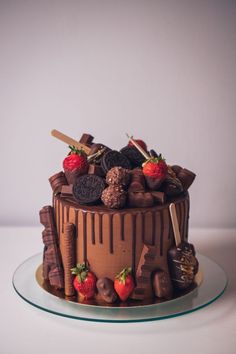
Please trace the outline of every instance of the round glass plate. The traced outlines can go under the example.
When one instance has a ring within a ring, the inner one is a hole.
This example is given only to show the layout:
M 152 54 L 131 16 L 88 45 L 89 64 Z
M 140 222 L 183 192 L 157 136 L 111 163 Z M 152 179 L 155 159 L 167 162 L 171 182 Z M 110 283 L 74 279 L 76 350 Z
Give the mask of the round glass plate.
M 54 296 L 43 289 L 38 283 L 36 279 L 36 272 L 42 261 L 42 254 L 40 253 L 24 261 L 16 270 L 13 276 L 13 286 L 19 296 L 32 305 L 42 310 L 58 315 L 75 319 L 103 322 L 136 322 L 158 320 L 182 315 L 196 310 L 210 304 L 222 295 L 227 285 L 227 278 L 225 273 L 220 266 L 210 259 L 200 254 L 196 254 L 200 265 L 200 271 L 203 275 L 203 281 L 192 291 L 187 294 L 175 299 L 161 303 L 148 305 L 129 307 L 105 307 L 82 304 L 68 301 Z

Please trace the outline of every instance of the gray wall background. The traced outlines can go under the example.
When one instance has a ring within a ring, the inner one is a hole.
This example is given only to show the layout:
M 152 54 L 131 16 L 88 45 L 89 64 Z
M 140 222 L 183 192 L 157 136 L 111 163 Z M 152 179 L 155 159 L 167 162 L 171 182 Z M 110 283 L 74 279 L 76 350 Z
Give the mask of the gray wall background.
M 49 136 L 51 129 L 56 128 L 77 139 L 85 132 L 90 132 L 97 140 L 117 149 L 123 147 L 127 142 L 125 131 L 144 139 L 148 145 L 163 153 L 169 164 L 179 164 L 196 172 L 197 178 L 191 189 L 191 227 L 235 227 L 236 173 L 235 145 L 236 75 L 236 1 L 212 1 L 208 0 L 192 1 L 130 1 L 91 1 L 46 1 L 0 0 L 0 118 L 1 200 L 0 225 L 39 225 L 38 212 L 42 206 L 51 203 L 51 191 L 48 180 L 51 175 L 61 170 L 61 163 L 67 152 L 66 145 Z

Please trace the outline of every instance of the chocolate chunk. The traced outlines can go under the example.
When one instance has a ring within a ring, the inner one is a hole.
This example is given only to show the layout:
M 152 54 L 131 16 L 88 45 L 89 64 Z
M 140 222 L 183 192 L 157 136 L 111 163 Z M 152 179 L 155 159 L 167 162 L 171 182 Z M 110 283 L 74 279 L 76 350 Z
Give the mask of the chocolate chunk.
M 106 277 L 105 277 L 97 280 L 96 287 L 97 285 L 98 292 L 104 301 L 108 303 L 114 303 L 117 299 L 118 298 L 117 294 L 114 289 L 114 282 L 110 279 Z
M 151 193 L 147 192 L 129 192 L 128 195 L 128 203 L 129 207 L 150 207 L 154 205 L 154 199 Z
M 95 175 L 88 174 L 77 177 L 76 181 L 73 187 L 73 194 L 76 201 L 81 204 L 94 204 L 99 202 L 103 191 L 105 187 L 105 183 L 103 179 L 100 177 L 96 175 Z
M 156 191 L 157 190 L 160 188 L 165 178 L 161 177 L 163 178 L 152 178 L 154 177 L 145 176 L 146 183 L 149 189 L 152 190 Z
M 54 193 L 56 194 L 61 192 L 61 189 L 63 185 L 67 185 L 68 184 L 64 172 L 63 173 L 62 171 L 56 174 L 55 174 L 51 177 L 49 179 L 50 184 Z
M 166 200 L 165 195 L 163 192 L 157 191 L 152 191 L 151 193 L 154 199 L 154 202 L 158 204 L 164 204 Z
M 187 242 L 183 241 L 177 246 L 171 248 L 168 252 L 168 260 L 171 278 L 175 287 L 179 289 L 185 289 L 189 287 L 193 283 L 195 275 L 198 270 L 198 261 L 195 255 L 195 250 L 193 245 Z
M 110 150 L 102 155 L 101 163 L 101 167 L 102 167 L 105 173 L 106 173 L 113 167 L 118 166 L 122 167 L 126 169 L 131 169 L 131 165 L 130 162 L 127 157 L 123 154 L 119 152 L 114 150 Z
M 170 299 L 172 298 L 173 290 L 172 283 L 170 277 L 168 273 L 162 270 L 158 269 L 153 274 L 152 281 L 154 293 L 156 297 L 161 298 Z
M 132 168 L 139 167 L 141 167 L 143 162 L 147 161 L 146 160 L 145 158 L 135 146 L 126 146 L 120 150 L 121 153 L 127 157 L 130 162 L 132 166 Z
M 187 191 L 189 187 L 190 187 L 194 180 L 196 176 L 193 172 L 188 170 L 184 168 L 185 169 L 181 169 L 177 176 L 178 178 L 181 182 L 184 190 Z
M 109 170 L 106 175 L 106 180 L 107 184 L 112 185 L 120 185 L 124 186 L 124 187 L 128 185 L 130 179 L 130 175 L 128 170 L 123 168 L 119 166 L 120 167 L 114 167 Z
M 105 189 L 103 190 L 101 198 L 103 203 L 109 208 L 119 209 L 125 206 L 126 200 L 126 193 L 123 189 L 121 185 L 111 185 Z
M 145 192 L 145 178 L 143 174 L 142 169 L 138 169 L 138 168 L 131 171 L 131 183 L 130 183 L 128 191 L 131 192 Z
M 92 135 L 85 133 L 84 133 L 80 139 L 79 142 L 82 144 L 90 146 L 92 144 L 94 137 Z M 91 151 L 90 152 L 91 154 Z
M 61 189 L 61 197 L 63 198 L 72 197 L 73 195 L 73 185 L 71 184 L 69 185 L 63 185 Z
M 177 178 L 175 178 L 167 177 L 162 185 L 161 189 L 162 189 L 164 193 L 168 196 L 175 196 L 181 194 L 183 191 L 183 187 L 179 179 Z
M 171 168 L 174 172 L 177 176 L 178 174 L 182 169 L 182 167 L 178 165 L 172 165 Z
M 103 177 L 105 176 L 103 175 L 105 175 L 103 170 L 100 165 L 98 165 L 94 163 L 90 164 L 89 165 L 88 174 L 97 175 Z

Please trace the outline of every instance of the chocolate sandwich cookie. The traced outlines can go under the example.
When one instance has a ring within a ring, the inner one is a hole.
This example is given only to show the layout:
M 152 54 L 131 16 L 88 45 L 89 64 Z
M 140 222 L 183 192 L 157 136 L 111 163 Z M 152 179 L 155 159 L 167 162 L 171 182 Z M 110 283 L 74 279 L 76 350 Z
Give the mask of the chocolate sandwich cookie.
M 146 160 L 145 158 L 135 146 L 126 146 L 120 150 L 121 153 L 127 157 L 130 162 L 132 166 L 132 168 L 139 167 L 143 166 L 142 165 Z
M 101 166 L 106 174 L 111 168 L 118 166 L 122 167 L 126 169 L 131 169 L 131 164 L 128 158 L 122 153 L 115 150 L 111 150 L 103 154 L 101 161 Z
M 100 176 L 88 174 L 77 177 L 76 181 L 73 187 L 73 195 L 76 201 L 81 204 L 95 204 L 99 202 L 103 191 L 105 188 L 105 184 L 104 180 Z

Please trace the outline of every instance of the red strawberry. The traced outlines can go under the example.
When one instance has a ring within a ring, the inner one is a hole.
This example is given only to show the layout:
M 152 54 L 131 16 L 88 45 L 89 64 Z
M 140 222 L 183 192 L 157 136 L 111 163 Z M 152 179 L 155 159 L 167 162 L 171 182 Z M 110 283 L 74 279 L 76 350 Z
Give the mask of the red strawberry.
M 131 274 L 131 269 L 130 267 L 128 268 L 124 268 L 116 277 L 114 283 L 114 287 L 117 293 L 122 301 L 126 301 L 126 300 L 132 292 L 134 288 L 134 282 L 133 278 Z
M 145 142 L 143 140 L 139 139 L 132 139 L 136 142 L 137 142 L 138 145 L 142 147 L 146 152 L 147 150 L 147 146 Z M 128 146 L 132 147 L 133 146 L 134 146 L 132 142 L 130 141 L 129 140 Z
M 145 176 L 153 178 L 165 178 L 167 173 L 168 168 L 164 158 L 163 158 L 161 154 L 157 156 L 159 157 L 152 158 L 146 161 L 143 165 L 143 172 Z
M 73 274 L 77 275 L 75 276 L 73 284 L 78 293 L 83 296 L 85 300 L 90 299 L 95 295 L 96 287 L 96 282 L 97 280 L 95 275 L 89 269 L 87 264 L 85 263 L 81 263 L 83 264 L 77 264 L 77 266 L 76 267 L 71 269 L 72 274 Z
M 69 147 L 71 150 L 69 154 L 63 161 L 63 169 L 71 172 L 75 170 L 79 170 L 80 172 L 80 174 L 86 173 L 88 165 L 87 158 L 86 154 L 81 150 L 76 149 L 74 146 L 69 146 Z

